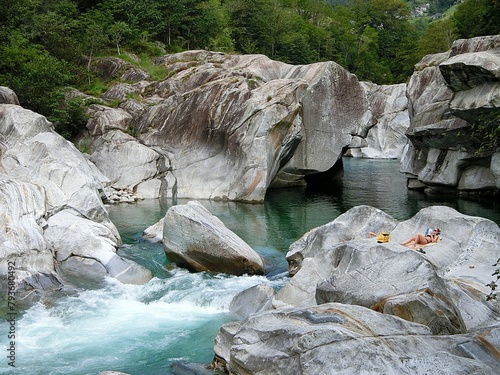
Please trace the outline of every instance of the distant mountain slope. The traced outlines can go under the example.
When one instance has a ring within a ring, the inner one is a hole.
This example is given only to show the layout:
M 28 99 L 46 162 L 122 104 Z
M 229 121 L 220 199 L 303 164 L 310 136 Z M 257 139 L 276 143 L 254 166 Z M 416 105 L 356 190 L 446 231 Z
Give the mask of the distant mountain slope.
M 404 1 L 410 6 L 412 16 L 416 18 L 418 17 L 427 16 L 435 17 L 444 13 L 452 6 L 460 0 L 408 0 Z

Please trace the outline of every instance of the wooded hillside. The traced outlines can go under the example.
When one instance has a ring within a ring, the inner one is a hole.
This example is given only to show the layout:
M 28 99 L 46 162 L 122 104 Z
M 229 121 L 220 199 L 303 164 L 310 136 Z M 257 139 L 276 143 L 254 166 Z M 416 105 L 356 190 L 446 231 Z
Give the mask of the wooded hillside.
M 75 86 L 94 95 L 107 86 L 92 73 L 92 64 L 98 56 L 117 55 L 127 59 L 126 51 L 141 56 L 142 68 L 155 69 L 151 62 L 152 57 L 188 49 L 205 49 L 246 54 L 261 53 L 274 59 L 294 64 L 304 64 L 330 60 L 335 61 L 362 79 L 381 84 L 404 82 L 412 73 L 414 64 L 425 54 L 447 50 L 454 39 L 498 33 L 500 22 L 500 0 L 466 0 L 455 7 L 455 13 L 430 22 L 456 2 L 452 0 L 419 1 L 383 0 L 95 0 L 3 0 L 0 5 L 0 84 L 16 90 L 22 105 L 45 115 L 58 124 L 81 122 L 77 105 L 64 104 L 62 98 L 65 87 Z

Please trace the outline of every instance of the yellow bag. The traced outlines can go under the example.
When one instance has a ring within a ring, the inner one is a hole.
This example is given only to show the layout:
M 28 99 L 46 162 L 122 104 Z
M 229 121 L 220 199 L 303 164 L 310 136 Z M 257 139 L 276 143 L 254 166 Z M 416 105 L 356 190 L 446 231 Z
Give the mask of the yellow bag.
M 390 236 L 391 235 L 387 232 L 380 232 L 379 236 L 377 238 L 377 242 L 380 243 L 385 243 L 389 242 Z

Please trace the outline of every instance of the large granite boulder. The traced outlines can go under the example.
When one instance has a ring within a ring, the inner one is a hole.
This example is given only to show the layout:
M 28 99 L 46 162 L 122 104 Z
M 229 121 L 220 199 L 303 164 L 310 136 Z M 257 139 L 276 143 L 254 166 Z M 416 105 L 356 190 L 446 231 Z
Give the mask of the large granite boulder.
M 347 154 L 348 156 L 368 158 L 391 159 L 400 159 L 408 140 L 406 133 L 410 125 L 410 120 L 408 112 L 408 100 L 406 96 L 406 84 L 388 85 L 379 86 L 369 82 L 363 82 L 370 105 L 373 126 L 369 128 L 368 132 L 364 138 L 354 137 Z
M 404 250 L 398 245 L 378 245 L 366 246 L 366 240 L 357 242 L 351 241 L 347 244 L 339 245 L 331 250 L 322 258 L 323 266 L 330 269 L 330 277 L 319 281 L 316 285 L 315 298 L 318 304 L 334 302 L 363 306 L 405 318 L 411 321 L 427 325 L 434 334 L 453 334 L 465 332 L 465 325 L 449 294 L 444 282 L 436 273 L 432 265 L 421 257 L 417 252 Z
M 119 130 L 113 130 L 106 133 L 94 141 L 93 147 L 95 150 L 91 155 L 90 160 L 107 176 L 110 181 L 110 186 L 117 189 L 130 189 L 134 190 L 140 183 L 153 179 L 157 176 L 160 163 L 160 155 L 152 149 L 143 145 L 133 137 Z
M 500 369 L 499 363 L 494 359 L 496 347 L 500 345 L 500 328 L 465 335 L 433 336 L 426 327 L 395 317 L 381 314 L 363 307 L 331 303 L 314 307 L 286 309 L 266 312 L 250 316 L 241 322 L 230 323 L 222 327 L 216 338 L 214 348 L 215 352 L 214 367 L 232 374 L 309 374 L 425 374 L 432 373 L 455 374 L 485 374 L 494 373 Z
M 404 85 L 382 86 L 359 82 L 355 76 L 333 62 L 296 66 L 272 60 L 262 55 L 234 55 L 205 51 L 188 51 L 164 56 L 156 61 L 170 72 L 167 77 L 158 81 L 140 81 L 134 84 L 116 82 L 102 98 L 121 102 L 118 109 L 103 111 L 100 106 L 93 105 L 93 118 L 89 120 L 88 127 L 96 140 L 93 145 L 93 159 L 100 158 L 99 166 L 112 181 L 109 165 L 113 163 L 116 176 L 116 164 L 105 160 L 141 160 L 136 157 L 137 148 L 127 150 L 127 155 L 122 150 L 110 149 L 102 140 L 106 133 L 119 129 L 135 136 L 143 146 L 154 149 L 162 158 L 157 174 L 145 189 L 148 197 L 166 197 L 251 201 L 262 201 L 269 187 L 304 185 L 306 175 L 329 173 L 339 161 L 349 145 L 368 136 L 371 151 L 363 151 L 367 157 L 400 157 L 405 140 L 403 128 L 408 122 Z M 102 65 L 116 76 L 127 65 L 112 59 L 105 59 Z M 136 100 L 129 99 L 130 93 L 134 93 Z M 140 186 L 127 186 L 132 191 Z M 131 118 L 122 114 L 125 110 Z M 106 154 L 109 159 L 97 155 Z
M 483 327 L 500 313 L 497 307 L 481 298 L 489 293 L 486 284 L 492 281 L 492 262 L 500 257 L 500 230 L 494 222 L 486 219 L 464 215 L 449 207 L 434 206 L 423 209 L 412 218 L 394 226 L 390 233 L 390 243 L 378 245 L 376 238 L 345 241 L 341 236 L 337 243 L 335 233 L 338 226 L 333 222 L 322 227 L 322 231 L 332 230 L 328 241 L 309 242 L 301 240 L 291 246 L 297 251 L 302 247 L 305 254 L 315 254 L 302 260 L 302 269 L 277 293 L 274 303 L 276 307 L 290 305 L 303 307 L 325 302 L 337 302 L 357 304 L 382 310 L 386 300 L 403 296 L 409 306 L 400 309 L 402 316 L 430 316 L 426 309 L 436 310 L 432 305 L 444 303 L 447 307 L 437 309 L 452 315 L 449 319 L 452 325 L 447 327 L 450 331 Z M 440 227 L 442 240 L 428 249 L 424 255 L 398 245 L 415 233 L 423 233 L 427 227 Z M 347 215 L 355 228 L 357 220 L 352 215 Z M 403 309 L 418 309 L 409 314 Z M 428 303 L 423 304 L 421 299 L 427 299 Z M 439 300 L 431 301 L 430 296 Z M 421 292 L 428 291 L 429 296 Z M 419 300 L 418 304 L 410 300 Z M 349 220 L 344 225 L 349 227 Z
M 408 84 L 407 93 L 409 101 L 410 127 L 406 133 L 412 143 L 402 158 L 402 171 L 406 173 L 410 180 L 419 180 L 408 183 L 410 188 L 431 188 L 436 191 L 444 191 L 457 190 L 463 192 L 478 191 L 498 193 L 500 182 L 498 178 L 498 158 L 493 157 L 497 152 L 498 143 L 487 135 L 499 126 L 500 98 L 500 36 L 495 35 L 455 41 L 449 52 L 425 56 L 415 67 L 415 71 Z
M 497 301 L 486 301 L 487 284 L 493 281 L 495 268 L 491 264 L 500 257 L 500 228 L 490 220 L 464 215 L 449 207 L 433 206 L 421 210 L 413 217 L 394 226 L 388 243 L 377 243 L 377 238 L 357 238 L 352 233 L 348 235 L 336 234 L 338 226 L 332 224 L 316 231 L 328 240 L 305 241 L 307 235 L 296 244 L 308 249 L 301 268 L 273 298 L 274 310 L 258 312 L 241 321 L 229 323 L 221 328 L 215 340 L 213 366 L 233 374 L 281 373 L 285 371 L 298 374 L 377 373 L 439 373 L 445 369 L 446 373 L 497 373 L 500 367 L 496 354 L 500 347 L 500 307 Z M 416 232 L 422 232 L 428 227 L 440 227 L 441 241 L 425 248 L 424 254 L 398 244 Z M 357 228 L 368 208 L 360 207 L 357 218 L 353 215 L 346 215 L 342 226 Z M 241 309 L 247 303 L 243 299 Z
M 355 239 L 368 238 L 370 231 L 377 234 L 380 232 L 390 232 L 399 223 L 393 217 L 378 209 L 367 205 L 357 206 L 338 216 L 335 220 L 320 227 L 314 228 L 305 234 L 298 240 L 290 245 L 286 258 L 288 262 L 290 275 L 295 275 L 301 267 L 304 258 L 313 258 L 318 252 L 343 242 Z
M 101 199 L 105 177 L 69 142 L 56 133 L 51 124 L 42 116 L 15 105 L 5 104 L 0 106 L 0 173 L 2 182 L 0 192 L 0 213 L 6 228 L 0 233 L 2 266 L 0 270 L 2 278 L 6 278 L 6 260 L 16 263 L 16 282 L 19 292 L 37 296 L 40 291 L 57 288 L 80 279 L 83 274 L 89 281 L 101 281 L 103 277 L 114 276 L 125 282 L 145 282 L 151 278 L 150 272 L 137 265 L 118 256 L 116 251 L 121 242 L 118 232 L 110 220 Z M 81 271 L 86 267 L 88 271 Z
M 196 272 L 206 271 L 219 272 L 237 275 L 248 274 L 264 274 L 265 268 L 263 258 L 233 232 L 228 229 L 218 218 L 214 216 L 202 205 L 196 201 L 191 201 L 186 204 L 173 206 L 166 213 L 163 224 L 163 247 L 168 259 L 180 266 Z

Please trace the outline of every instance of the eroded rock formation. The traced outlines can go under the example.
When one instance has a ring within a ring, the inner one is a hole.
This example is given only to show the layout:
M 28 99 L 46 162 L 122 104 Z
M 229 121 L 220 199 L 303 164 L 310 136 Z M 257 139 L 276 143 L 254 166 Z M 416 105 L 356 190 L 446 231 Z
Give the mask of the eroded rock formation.
M 435 206 L 423 209 L 410 219 L 399 223 L 386 217 L 371 207 L 355 207 L 328 224 L 311 231 L 289 247 L 293 254 L 302 254 L 301 267 L 285 286 L 270 298 L 275 309 L 254 313 L 242 321 L 224 325 L 214 341 L 215 366 L 235 374 L 254 374 L 287 371 L 295 374 L 377 373 L 397 373 L 408 374 L 437 372 L 444 368 L 452 374 L 493 373 L 500 370 L 497 354 L 500 347 L 500 307 L 497 301 L 487 301 L 488 285 L 496 268 L 490 265 L 500 256 L 500 227 L 490 220 L 464 215 L 449 207 Z M 398 244 L 416 232 L 422 232 L 428 227 L 440 227 L 442 238 L 438 243 L 425 248 L 425 255 Z M 390 226 L 390 243 L 377 243 L 377 239 L 362 235 L 371 219 L 377 228 L 384 224 Z
M 6 279 L 8 262 L 15 263 L 16 286 L 20 296 L 34 290 L 31 299 L 44 290 L 58 289 L 79 278 L 100 282 L 105 277 L 115 277 L 123 282 L 140 283 L 148 281 L 152 276 L 148 270 L 118 256 L 115 249 L 122 243 L 118 232 L 109 219 L 101 198 L 106 177 L 71 144 L 55 132 L 51 124 L 42 116 L 14 104 L 0 104 L 0 214 L 2 225 L 0 236 L 1 277 Z
M 296 66 L 274 61 L 262 55 L 233 55 L 204 51 L 188 51 L 162 57 L 156 62 L 169 72 L 166 78 L 155 82 L 144 80 L 132 83 L 118 82 L 103 95 L 104 100 L 116 100 L 121 103 L 117 110 L 93 104 L 88 108 L 92 116 L 87 128 L 94 140 L 91 158 L 113 183 L 126 182 L 130 191 L 147 190 L 147 196 L 250 201 L 262 201 L 269 186 L 288 186 L 304 184 L 306 175 L 328 172 L 340 160 L 346 149 L 373 132 L 384 135 L 384 140 L 363 153 L 369 157 L 398 157 L 406 141 L 404 124 L 407 113 L 404 85 L 382 86 L 359 82 L 355 76 L 333 62 Z M 129 180 L 130 172 L 118 166 L 131 160 L 140 160 L 145 156 L 138 144 L 132 148 L 132 139 L 127 140 L 129 147 L 125 147 L 125 132 L 131 134 L 143 148 L 150 148 L 158 157 L 148 159 L 149 175 L 144 174 L 139 182 Z M 102 64 L 103 75 L 119 78 L 129 66 L 111 59 Z M 395 135 L 386 129 L 396 127 Z M 377 138 L 372 134 L 368 139 Z
M 492 139 L 489 135 L 500 125 L 500 36 L 495 35 L 455 41 L 449 52 L 426 56 L 415 66 L 415 71 L 408 84 L 409 111 L 411 124 L 407 134 L 411 142 L 402 160 L 402 171 L 408 175 L 410 188 L 429 188 L 441 191 L 480 191 L 497 193 L 500 186 L 498 159 L 498 135 Z
M 178 265 L 199 272 L 203 271 L 220 272 L 236 275 L 249 274 L 264 274 L 264 259 L 239 237 L 225 226 L 218 218 L 214 216 L 202 205 L 196 201 L 191 201 L 186 204 L 173 206 L 167 211 L 163 221 L 163 247 L 167 257 Z

